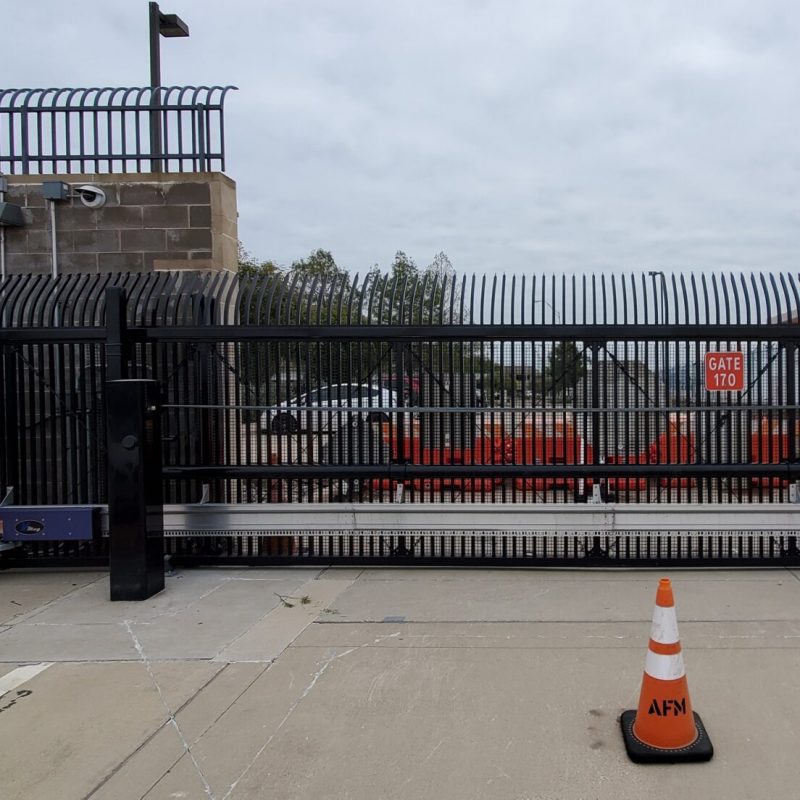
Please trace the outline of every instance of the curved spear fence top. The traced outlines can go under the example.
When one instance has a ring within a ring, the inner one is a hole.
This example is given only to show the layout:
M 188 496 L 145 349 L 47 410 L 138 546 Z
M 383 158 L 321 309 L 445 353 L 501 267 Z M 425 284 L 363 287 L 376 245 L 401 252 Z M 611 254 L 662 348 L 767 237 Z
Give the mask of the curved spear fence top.
M 332 277 L 308 276 L 293 272 L 258 275 L 223 272 L 174 272 L 137 274 L 62 275 L 55 279 L 42 275 L 15 275 L 0 285 L 0 314 L 4 327 L 102 327 L 105 323 L 105 290 L 114 285 L 126 289 L 129 326 L 140 327 L 165 325 L 440 326 L 502 326 L 512 334 L 529 335 L 529 326 L 567 327 L 582 326 L 590 333 L 593 326 L 717 326 L 768 326 L 796 324 L 800 321 L 800 275 L 789 273 L 712 273 L 654 276 L 646 274 L 595 275 L 440 275 L 427 272 L 400 279 L 373 270 L 364 276 L 343 274 Z
M 0 171 L 12 174 L 56 174 L 160 171 L 165 172 L 203 172 L 225 169 L 224 120 L 224 100 L 234 86 L 123 87 L 0 89 Z

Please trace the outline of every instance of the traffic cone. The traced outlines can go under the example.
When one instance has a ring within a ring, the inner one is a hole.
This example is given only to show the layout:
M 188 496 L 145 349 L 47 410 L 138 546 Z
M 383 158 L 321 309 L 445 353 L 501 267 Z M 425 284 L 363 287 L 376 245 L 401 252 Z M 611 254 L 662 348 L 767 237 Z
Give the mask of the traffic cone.
M 621 717 L 622 732 L 628 756 L 635 762 L 707 761 L 713 757 L 713 747 L 699 715 L 693 711 L 689 694 L 680 642 L 672 588 L 669 578 L 662 578 L 659 582 L 650 638 L 638 708 L 624 712 Z

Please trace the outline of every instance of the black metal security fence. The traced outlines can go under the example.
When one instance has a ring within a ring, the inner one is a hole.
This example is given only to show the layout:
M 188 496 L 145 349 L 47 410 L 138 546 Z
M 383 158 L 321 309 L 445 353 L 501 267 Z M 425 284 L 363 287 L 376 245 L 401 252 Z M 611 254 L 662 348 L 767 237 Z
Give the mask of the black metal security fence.
M 0 289 L 3 356 L 3 485 L 15 485 L 19 501 L 33 503 L 101 503 L 104 499 L 104 386 L 109 377 L 154 377 L 163 387 L 167 500 L 182 502 L 198 498 L 200 483 L 210 483 L 214 499 L 225 502 L 324 501 L 343 497 L 379 502 L 407 501 L 530 502 L 583 499 L 598 488 L 622 502 L 769 502 L 787 499 L 797 456 L 797 282 L 792 275 L 672 279 L 669 291 L 645 278 L 459 278 L 429 275 L 401 281 L 372 273 L 366 279 L 163 273 L 133 276 L 14 277 Z M 741 354 L 742 390 L 710 392 L 706 387 L 706 354 Z
M 370 273 L 366 277 L 290 275 L 240 276 L 224 273 L 9 278 L 0 289 L 3 447 L 0 480 L 22 504 L 104 504 L 106 497 L 106 381 L 123 377 L 156 379 L 161 387 L 165 501 L 171 503 L 302 503 L 562 504 L 601 500 L 625 504 L 735 504 L 787 502 L 798 475 L 798 278 L 794 275 L 462 277 L 429 273 L 403 277 Z M 176 553 L 201 559 L 268 557 L 263 539 L 250 530 L 171 540 Z M 365 541 L 334 546 L 332 537 L 310 537 L 303 557 L 356 559 Z M 411 558 L 406 544 L 388 540 L 368 558 Z M 748 547 L 781 554 L 786 543 L 749 538 Z M 572 540 L 550 547 L 548 558 L 568 558 Z M 492 538 L 460 545 L 478 558 Z M 284 557 L 301 557 L 294 543 Z
M 0 171 L 12 174 L 51 174 L 128 172 L 201 172 L 225 169 L 224 103 L 227 94 L 236 87 L 203 87 L 0 89 Z

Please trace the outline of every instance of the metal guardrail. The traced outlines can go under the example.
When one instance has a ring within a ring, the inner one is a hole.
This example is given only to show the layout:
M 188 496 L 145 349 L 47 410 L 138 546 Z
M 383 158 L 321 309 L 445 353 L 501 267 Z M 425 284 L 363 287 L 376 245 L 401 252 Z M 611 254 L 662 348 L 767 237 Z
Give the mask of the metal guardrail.
M 126 87 L 11 89 L 0 90 L 0 171 L 12 174 L 51 174 L 133 172 L 202 172 L 225 169 L 224 100 L 234 86 L 173 87 Z M 156 153 L 151 146 L 153 141 L 161 143 Z M 155 125 L 161 137 L 151 137 Z

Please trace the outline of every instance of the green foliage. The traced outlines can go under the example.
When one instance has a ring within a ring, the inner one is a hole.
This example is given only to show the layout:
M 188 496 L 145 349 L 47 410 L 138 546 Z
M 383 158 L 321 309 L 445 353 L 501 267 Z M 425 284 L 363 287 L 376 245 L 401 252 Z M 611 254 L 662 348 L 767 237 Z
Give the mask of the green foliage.
M 333 278 L 347 276 L 347 271 L 338 266 L 330 251 L 325 250 L 321 248 L 311 252 L 307 258 L 292 262 L 291 271 L 296 274 L 301 276 L 325 278 Z
M 260 260 L 254 256 L 239 242 L 238 247 L 238 266 L 240 274 L 271 276 L 281 274 L 294 275 L 300 278 L 336 278 L 343 277 L 348 274 L 346 270 L 338 266 L 331 252 L 320 248 L 313 251 L 305 258 L 294 261 L 289 269 L 285 271 L 275 262 L 271 260 Z
M 450 261 L 443 252 L 438 253 L 427 267 L 420 269 L 413 260 L 403 251 L 397 251 L 390 269 L 389 280 L 389 287 L 382 311 L 385 322 L 392 324 L 417 323 L 428 324 L 448 320 L 449 312 L 452 300 L 457 314 L 460 295 L 455 284 L 455 272 Z
M 554 393 L 563 397 L 571 397 L 578 383 L 586 374 L 586 366 L 583 351 L 579 349 L 576 343 L 571 341 L 556 342 L 550 352 L 544 373 L 544 390 L 546 395 Z
M 238 258 L 238 270 L 240 274 L 249 275 L 274 275 L 281 272 L 280 267 L 274 262 L 270 260 L 260 261 L 244 248 L 240 241 L 237 246 Z
M 259 261 L 239 245 L 239 271 L 266 283 L 250 293 L 250 308 L 242 308 L 242 317 L 252 324 L 263 324 L 278 318 L 291 320 L 299 324 L 335 324 L 354 321 L 350 319 L 351 309 L 362 307 L 366 315 L 366 304 L 350 303 L 351 278 L 347 270 L 338 265 L 330 251 L 319 248 L 284 270 L 271 260 Z M 287 398 L 274 396 L 278 375 L 289 369 L 297 371 L 306 387 L 341 382 L 374 382 L 397 368 L 385 345 L 378 342 L 348 348 L 323 342 L 317 345 L 294 342 L 252 345 L 243 356 L 250 375 L 261 376 L 248 392 L 258 398 L 254 402 L 271 404 Z M 360 283 L 359 290 L 366 297 L 383 298 L 376 309 L 383 324 L 437 323 L 449 321 L 451 305 L 457 319 L 460 299 L 451 262 L 444 252 L 437 253 L 430 264 L 422 270 L 405 251 L 396 251 L 387 277 L 376 264 Z M 433 369 L 468 369 L 471 363 L 478 370 L 490 369 L 479 346 L 459 343 L 413 343 L 405 347 L 404 370 L 410 374 L 427 365 Z M 275 291 L 267 284 L 280 280 L 282 285 Z

